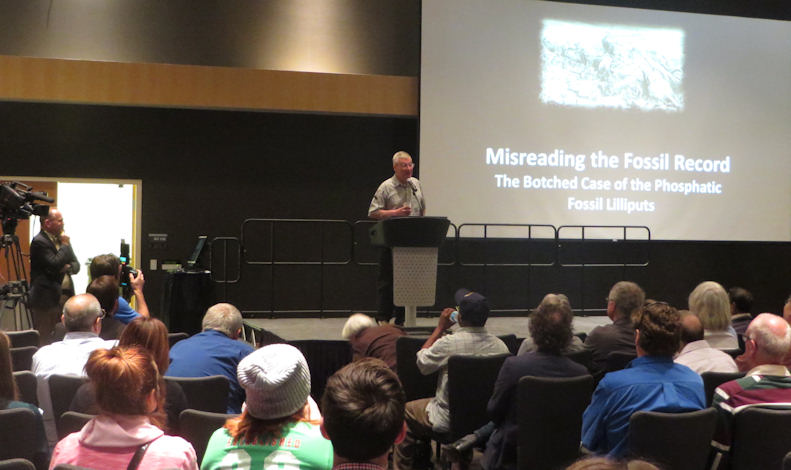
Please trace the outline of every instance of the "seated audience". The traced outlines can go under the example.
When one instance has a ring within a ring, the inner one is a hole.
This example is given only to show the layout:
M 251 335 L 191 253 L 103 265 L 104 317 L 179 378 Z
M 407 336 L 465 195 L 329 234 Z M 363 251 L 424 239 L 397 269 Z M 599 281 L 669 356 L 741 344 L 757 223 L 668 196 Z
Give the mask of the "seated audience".
M 791 408 L 791 378 L 788 370 L 782 363 L 791 348 L 791 328 L 788 323 L 778 316 L 770 313 L 762 313 L 751 322 L 745 334 L 745 351 L 737 362 L 745 368 L 746 373 L 745 377 L 724 383 L 715 390 L 712 405 L 718 412 L 718 422 L 712 446 L 713 454 L 712 469 L 721 468 L 729 468 L 728 460 L 731 442 L 731 425 L 734 415 L 749 406 L 762 405 L 770 405 L 774 408 Z
M 738 372 L 738 368 L 732 357 L 721 350 L 711 347 L 705 339 L 703 326 L 699 318 L 687 310 L 681 317 L 681 340 L 682 348 L 675 359 L 676 363 L 685 365 L 699 374 L 706 372 Z
M 413 468 L 415 464 L 415 457 L 419 448 L 417 440 L 422 437 L 430 437 L 433 432 L 441 433 L 449 430 L 448 379 L 448 361 L 451 356 L 463 355 L 468 356 L 485 356 L 510 353 L 507 347 L 498 337 L 487 332 L 485 324 L 489 314 L 489 303 L 483 295 L 460 288 L 455 295 L 455 300 L 458 307 L 458 321 L 461 328 L 452 334 L 443 336 L 444 332 L 454 324 L 449 315 L 455 310 L 447 307 L 442 311 L 438 324 L 417 355 L 417 366 L 422 374 L 426 375 L 440 371 L 435 397 L 411 401 L 406 404 L 406 419 L 408 430 L 405 439 L 396 446 L 394 456 L 394 468 L 401 469 Z
M 137 310 L 132 309 L 130 305 L 122 296 L 118 295 L 118 307 L 115 318 L 122 323 L 127 324 L 137 317 L 142 316 L 149 317 L 150 315 L 143 292 L 145 281 L 142 271 L 138 270 L 136 276 L 130 273 L 128 281 L 135 299 Z M 96 279 L 101 276 L 106 275 L 113 276 L 117 281 L 120 286 L 122 266 L 119 258 L 113 254 L 96 255 L 92 260 L 89 268 L 91 279 Z
M 372 317 L 358 312 L 349 317 L 344 326 L 341 334 L 342 338 L 349 341 L 353 352 L 353 360 L 358 360 L 368 356 L 380 359 L 386 363 L 392 370 L 396 370 L 396 342 L 398 338 L 405 335 L 404 329 L 388 324 L 379 325 Z
M 151 353 L 157 365 L 160 375 L 164 375 L 169 366 L 169 346 L 167 329 L 163 322 L 155 318 L 145 317 L 140 316 L 128 324 L 123 331 L 117 346 L 126 348 L 136 346 L 144 348 Z M 165 381 L 164 396 L 164 410 L 167 418 L 165 430 L 169 435 L 178 435 L 179 414 L 187 407 L 186 397 L 180 385 L 174 382 Z M 92 414 L 99 414 L 100 410 L 96 399 L 94 383 L 85 383 L 77 392 L 71 404 L 70 409 L 78 412 Z
M 87 288 L 86 292 L 95 296 L 99 302 L 105 315 L 102 319 L 102 325 L 100 337 L 106 340 L 118 339 L 124 329 L 125 324 L 115 317 L 118 310 L 118 295 L 119 287 L 116 277 L 104 275 L 93 279 Z
M 13 368 L 10 350 L 11 346 L 11 342 L 8 336 L 4 332 L 0 331 L 0 410 L 19 408 L 25 408 L 31 410 L 36 417 L 36 427 L 37 451 L 34 463 L 37 469 L 46 468 L 49 458 L 49 448 L 45 433 L 42 415 L 38 407 L 32 404 L 19 401 L 18 388 L 13 373 Z
M 730 314 L 731 310 L 728 295 L 724 288 L 719 284 L 713 281 L 701 282 L 690 294 L 688 301 L 690 311 L 699 317 L 704 327 L 704 336 L 711 347 L 725 350 L 739 348 L 736 333 L 731 326 Z
M 497 427 L 487 443 L 482 466 L 485 470 L 504 469 L 516 469 L 518 428 L 517 405 L 517 385 L 520 378 L 527 375 L 542 377 L 571 377 L 589 374 L 584 366 L 560 355 L 571 339 L 573 313 L 567 297 L 561 294 L 547 294 L 530 317 L 529 330 L 538 350 L 506 359 L 500 371 L 488 404 L 488 414 Z
M 611 352 L 617 351 L 635 354 L 634 338 L 633 315 L 640 310 L 645 301 L 645 294 L 642 288 L 633 282 L 622 281 L 615 284 L 611 289 L 607 298 L 607 314 L 613 323 L 609 325 L 598 326 L 592 330 L 585 339 L 585 346 L 592 350 L 592 364 L 595 370 L 605 370 L 607 357 Z
M 171 364 L 166 375 L 177 377 L 200 377 L 218 375 L 224 375 L 229 381 L 230 387 L 227 408 L 227 413 L 240 414 L 245 392 L 237 380 L 237 366 L 242 359 L 254 350 L 251 346 L 239 340 L 242 329 L 242 316 L 237 308 L 227 303 L 219 303 L 209 308 L 202 319 L 202 332 L 175 344 L 170 351 Z
M 80 294 L 69 299 L 64 306 L 61 320 L 67 330 L 64 339 L 41 348 L 33 355 L 31 371 L 37 376 L 37 394 L 40 407 L 43 411 L 44 424 L 50 446 L 58 442 L 49 389 L 49 376 L 57 374 L 62 375 L 85 376 L 84 368 L 90 353 L 96 349 L 113 347 L 117 341 L 106 341 L 99 337 L 103 313 L 97 299 L 92 294 Z
M 85 368 L 89 377 L 95 388 L 96 399 L 102 414 L 90 420 L 80 431 L 68 435 L 56 445 L 50 465 L 67 464 L 106 470 L 126 470 L 137 452 L 143 453 L 138 468 L 143 469 L 197 469 L 196 455 L 192 445 L 180 437 L 166 436 L 160 427 L 165 419 L 155 411 L 162 408 L 161 378 L 154 360 L 148 351 L 140 347 L 124 348 L 115 347 L 111 349 L 100 349 L 92 352 Z
M 333 449 L 331 443 L 321 435 L 320 421 L 309 421 L 310 372 L 305 359 L 298 349 L 286 344 L 273 344 L 258 349 L 241 360 L 238 367 L 238 381 L 246 392 L 245 408 L 239 417 L 228 420 L 225 426 L 215 431 L 209 441 L 201 467 L 205 470 L 232 468 L 233 464 L 245 463 L 245 467 L 254 469 L 287 467 L 303 470 L 331 469 L 333 461 Z M 362 442 L 366 436 L 359 436 Z
M 676 309 L 662 302 L 656 302 L 643 307 L 635 320 L 635 342 L 637 356 L 626 369 L 609 373 L 600 381 L 593 395 L 591 403 L 584 413 L 582 427 L 582 445 L 597 454 L 606 454 L 610 457 L 621 458 L 626 453 L 629 419 L 634 412 L 643 410 L 652 411 L 679 412 L 703 409 L 706 403 L 702 378 L 686 366 L 674 363 L 672 359 L 680 344 L 680 318 Z
M 323 421 L 321 425 L 322 434 L 332 442 L 334 457 L 333 469 L 338 470 L 356 470 L 363 468 L 370 470 L 386 470 L 388 466 L 388 454 L 394 443 L 400 442 L 405 437 L 406 427 L 404 419 L 405 395 L 398 377 L 383 361 L 373 358 L 367 358 L 345 366 L 328 379 L 322 400 Z
M 731 326 L 738 335 L 743 335 L 752 319 L 751 311 L 753 303 L 753 297 L 751 293 L 745 289 L 740 287 L 731 287 L 728 291 L 731 308 Z

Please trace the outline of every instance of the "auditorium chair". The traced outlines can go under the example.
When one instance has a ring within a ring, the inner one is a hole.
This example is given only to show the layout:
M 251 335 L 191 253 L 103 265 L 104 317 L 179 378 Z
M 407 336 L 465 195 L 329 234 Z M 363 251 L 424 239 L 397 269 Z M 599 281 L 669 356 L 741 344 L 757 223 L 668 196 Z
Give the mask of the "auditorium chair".
M 307 362 L 311 376 L 311 395 L 317 402 L 320 401 L 328 378 L 341 368 L 352 361 L 352 350 L 348 341 L 342 340 L 296 340 L 286 342 L 301 351 Z
M 50 376 L 48 380 L 54 420 L 59 439 L 65 436 L 61 433 L 60 420 L 63 413 L 69 411 L 72 401 L 77 391 L 82 385 L 88 381 L 87 377 L 77 376 L 70 376 L 55 374 Z
M 218 429 L 224 425 L 227 419 L 239 416 L 234 414 L 216 413 L 192 409 L 185 409 L 180 413 L 179 422 L 180 435 L 192 444 L 197 456 L 197 461 L 201 462 L 211 435 Z
M 586 367 L 589 372 L 593 372 L 592 350 L 584 347 L 578 350 L 562 354 L 573 361 Z
M 607 373 L 624 369 L 631 361 L 637 357 L 636 352 L 613 351 L 608 354 L 606 359 L 605 372 Z
M 29 346 L 39 346 L 39 331 L 31 329 L 30 330 L 12 331 L 7 331 L 5 332 L 9 337 L 12 348 L 15 348 Z
M 733 439 L 731 447 L 731 470 L 777 469 L 782 468 L 784 458 L 791 448 L 791 433 L 787 432 L 791 427 L 791 409 L 773 409 L 769 407 L 749 407 L 735 414 L 733 418 Z
M 18 458 L 12 458 L 14 459 L 2 460 L 0 462 L 0 470 L 36 470 L 35 465 L 30 461 L 26 459 Z
M 714 393 L 717 387 L 726 382 L 741 378 L 745 375 L 741 372 L 705 372 L 701 375 L 704 385 L 704 392 L 707 406 L 711 406 Z
M 182 332 L 175 332 L 173 333 L 168 333 L 168 339 L 169 347 L 171 348 L 178 342 L 189 337 L 188 333 Z
M 12 347 L 10 350 L 12 361 L 12 367 L 14 371 L 31 370 L 32 364 L 32 357 L 37 352 L 38 346 L 23 346 L 21 347 Z
M 33 462 L 37 469 L 46 469 L 48 462 L 42 461 L 47 457 L 37 453 L 38 438 L 37 434 L 36 415 L 28 408 L 13 408 L 11 409 L 0 410 L 0 454 L 0 460 L 20 458 Z
M 717 421 L 717 410 L 713 408 L 706 408 L 702 410 L 678 413 L 671 413 L 648 411 L 637 411 L 630 417 L 628 435 L 628 452 L 632 457 L 644 459 L 660 464 L 661 468 L 677 470 L 702 470 L 705 466 L 710 453 L 710 445 Z
M 411 401 L 423 398 L 429 398 L 435 395 L 438 376 L 438 372 L 427 375 L 421 374 L 416 364 L 416 355 L 426 341 L 427 337 L 401 336 L 396 340 L 397 373 L 402 384 L 407 401 Z
M 594 379 L 590 374 L 577 377 L 563 378 L 525 376 L 520 379 L 517 386 L 517 416 L 518 420 L 517 467 L 521 470 L 548 470 L 563 467 L 578 458 L 581 435 L 582 416 L 591 399 L 594 388 Z
M 62 439 L 72 433 L 80 431 L 85 424 L 96 416 L 95 415 L 76 412 L 74 411 L 65 411 L 60 417 L 58 432 L 59 439 Z
M 515 334 L 508 334 L 506 335 L 498 335 L 498 338 L 505 343 L 509 350 L 512 355 L 516 355 L 521 344 L 524 338 L 518 339 Z
M 17 371 L 13 373 L 14 379 L 20 392 L 19 400 L 28 403 L 38 406 L 37 387 L 37 377 L 30 371 L 26 370 L 24 371 Z
M 229 390 L 230 386 L 227 378 L 222 375 L 213 375 L 215 376 L 195 377 L 180 377 L 164 376 L 165 382 L 175 382 L 181 387 L 185 395 L 187 403 L 187 408 L 218 413 L 224 413 L 227 411 Z

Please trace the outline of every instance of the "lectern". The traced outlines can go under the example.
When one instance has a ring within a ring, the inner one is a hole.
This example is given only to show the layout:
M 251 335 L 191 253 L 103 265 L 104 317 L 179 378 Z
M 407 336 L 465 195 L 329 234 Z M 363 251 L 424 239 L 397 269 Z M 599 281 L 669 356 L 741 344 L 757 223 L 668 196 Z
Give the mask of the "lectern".
M 379 221 L 370 230 L 371 245 L 392 248 L 393 264 L 393 304 L 405 307 L 405 327 L 415 327 L 417 307 L 434 305 L 436 296 L 436 281 L 438 248 L 446 236 L 450 221 L 444 217 L 395 217 Z

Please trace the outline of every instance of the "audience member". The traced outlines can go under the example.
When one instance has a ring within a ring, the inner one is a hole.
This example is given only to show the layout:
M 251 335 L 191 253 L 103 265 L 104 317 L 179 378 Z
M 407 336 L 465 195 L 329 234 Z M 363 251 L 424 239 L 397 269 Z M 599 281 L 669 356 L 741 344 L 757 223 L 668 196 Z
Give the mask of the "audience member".
M 398 469 L 413 469 L 418 448 L 417 439 L 428 437 L 434 432 L 447 432 L 449 427 L 448 388 L 447 390 L 448 372 L 448 358 L 459 355 L 478 356 L 505 354 L 509 352 L 507 347 L 500 339 L 486 331 L 485 324 L 489 314 L 489 306 L 486 298 L 479 294 L 465 289 L 459 289 L 454 296 L 458 307 L 458 321 L 460 328 L 455 333 L 443 336 L 444 332 L 454 324 L 449 315 L 455 310 L 449 307 L 442 311 L 438 324 L 417 355 L 417 365 L 422 374 L 427 375 L 440 370 L 435 397 L 411 401 L 406 404 L 406 419 L 408 430 L 405 439 L 395 447 L 394 467 Z
M 116 278 L 108 275 L 104 275 L 93 279 L 86 290 L 86 292 L 95 296 L 99 302 L 102 309 L 105 314 L 102 320 L 102 325 L 100 337 L 107 340 L 114 339 L 118 339 L 124 329 L 125 324 L 115 317 L 118 309 L 118 294 L 119 286 Z
M 87 374 L 95 388 L 96 399 L 102 414 L 93 418 L 79 431 L 68 435 L 57 444 L 53 453 L 51 465 L 66 464 L 89 468 L 100 468 L 104 470 L 123 470 L 128 468 L 135 455 L 142 454 L 138 467 L 142 469 L 197 469 L 196 455 L 192 445 L 180 437 L 166 436 L 160 427 L 165 423 L 163 417 L 154 412 L 162 407 L 161 378 L 154 360 L 148 351 L 141 347 L 122 348 L 116 347 L 111 349 L 98 349 L 92 353 L 85 367 Z
M 142 271 L 137 270 L 136 276 L 130 273 L 128 281 L 133 295 L 135 299 L 137 310 L 132 309 L 129 303 L 122 296 L 118 295 L 118 307 L 115 318 L 121 322 L 127 324 L 139 316 L 149 317 L 150 315 L 143 291 L 145 280 Z M 108 275 L 115 277 L 120 285 L 122 268 L 120 260 L 116 255 L 112 254 L 96 255 L 92 260 L 89 268 L 91 279 L 96 279 L 101 276 Z
M 169 348 L 167 328 L 162 321 L 154 318 L 140 316 L 128 324 L 119 338 L 118 346 L 125 348 L 136 346 L 144 348 L 152 354 L 160 375 L 164 375 L 169 366 Z M 168 434 L 177 435 L 179 415 L 187 406 L 186 397 L 179 383 L 164 381 L 164 409 L 167 419 L 165 430 Z M 70 410 L 90 414 L 99 414 L 100 410 L 96 398 L 94 384 L 85 383 L 77 392 L 71 403 Z
M 97 299 L 92 294 L 81 294 L 70 298 L 65 304 L 61 319 L 66 329 L 64 339 L 41 348 L 33 355 L 31 371 L 37 376 L 37 393 L 40 407 L 43 411 L 45 428 L 50 446 L 58 442 L 49 390 L 49 377 L 54 374 L 80 376 L 85 376 L 84 368 L 90 353 L 96 349 L 113 347 L 117 341 L 106 341 L 99 337 L 103 313 Z
M 704 327 L 704 336 L 711 347 L 725 350 L 738 348 L 738 340 L 735 332 L 731 326 L 730 310 L 730 303 L 727 292 L 719 283 L 712 281 L 706 281 L 701 283 L 690 293 L 688 301 L 690 311 L 699 317 Z
M 599 326 L 593 329 L 586 338 L 585 345 L 592 350 L 592 364 L 594 369 L 605 370 L 607 357 L 611 352 L 617 351 L 635 354 L 634 331 L 632 317 L 635 313 L 639 312 L 645 301 L 645 293 L 637 284 L 627 281 L 622 281 L 615 284 L 611 289 L 607 298 L 607 315 L 612 320 L 612 324 Z
M 405 395 L 398 377 L 383 361 L 373 358 L 366 358 L 345 366 L 328 379 L 322 399 L 323 421 L 321 425 L 322 434 L 332 442 L 334 457 L 333 468 L 337 470 L 386 470 L 388 466 L 388 454 L 393 445 L 403 440 L 406 432 L 406 425 L 404 419 Z
M 39 408 L 32 404 L 19 401 L 18 388 L 13 373 L 13 368 L 10 350 L 11 346 L 11 342 L 8 336 L 4 332 L 0 331 L 0 410 L 20 408 L 26 408 L 33 412 L 36 417 L 36 424 L 37 452 L 33 463 L 38 469 L 46 468 L 49 458 L 49 448 L 45 433 L 42 416 Z
M 237 380 L 236 370 L 240 361 L 254 350 L 251 346 L 238 340 L 242 327 L 242 317 L 238 309 L 229 303 L 219 303 L 209 308 L 202 320 L 202 332 L 175 344 L 170 351 L 171 362 L 167 375 L 177 377 L 199 377 L 217 375 L 222 375 L 228 378 L 230 386 L 227 408 L 227 413 L 240 414 L 244 396 L 244 391 Z
M 629 419 L 634 412 L 643 410 L 652 411 L 677 412 L 702 409 L 705 405 L 704 389 L 701 377 L 686 366 L 674 363 L 673 356 L 680 346 L 680 318 L 676 309 L 664 303 L 653 303 L 645 305 L 635 319 L 635 344 L 638 356 L 626 369 L 606 374 L 596 388 L 591 403 L 583 415 L 582 434 L 582 445 L 597 454 L 607 454 L 611 457 L 620 458 L 626 453 Z
M 699 374 L 706 372 L 738 372 L 738 367 L 730 355 L 716 348 L 712 348 L 704 338 L 704 330 L 700 318 L 688 311 L 681 315 L 681 340 L 682 348 L 675 359 L 676 363 L 685 365 Z
M 731 426 L 734 415 L 750 406 L 765 404 L 775 407 L 791 408 L 791 378 L 788 370 L 782 363 L 791 348 L 791 328 L 788 323 L 778 316 L 770 313 L 762 313 L 751 322 L 745 333 L 745 352 L 737 361 L 747 369 L 745 377 L 724 383 L 715 390 L 712 406 L 718 410 L 718 424 L 712 444 L 714 456 L 711 468 L 729 468 L 729 452 L 732 439 Z
M 286 344 L 272 344 L 256 350 L 240 361 L 237 372 L 238 380 L 246 392 L 245 407 L 240 417 L 229 419 L 224 427 L 215 431 L 209 441 L 201 468 L 207 470 L 230 468 L 232 464 L 245 462 L 245 468 L 278 468 L 282 466 L 304 470 L 331 469 L 333 462 L 333 448 L 329 441 L 321 437 L 320 421 L 309 421 L 310 372 L 305 359 L 298 349 Z M 367 436 L 358 436 L 362 442 Z
M 728 291 L 731 309 L 731 325 L 738 335 L 743 335 L 752 319 L 751 311 L 753 303 L 753 297 L 751 293 L 745 289 L 740 287 L 731 287 Z
M 392 370 L 396 371 L 396 342 L 399 337 L 405 335 L 404 329 L 388 324 L 377 325 L 376 321 L 369 316 L 361 313 L 355 313 L 349 317 L 344 326 L 341 334 L 342 338 L 349 341 L 353 352 L 353 360 L 358 360 L 368 356 L 380 359 L 386 363 Z
M 646 461 L 637 459 L 633 460 L 613 460 L 606 457 L 586 457 L 579 460 L 567 467 L 566 470 L 660 470 L 660 468 L 653 464 Z
M 517 385 L 520 378 L 527 375 L 542 377 L 572 377 L 588 374 L 588 369 L 560 354 L 566 349 L 572 337 L 572 309 L 566 296 L 561 294 L 547 294 L 530 318 L 529 330 L 538 350 L 506 359 L 500 371 L 488 404 L 488 412 L 496 428 L 487 443 L 482 467 L 487 470 L 502 469 L 516 469 L 518 427 L 517 418 Z

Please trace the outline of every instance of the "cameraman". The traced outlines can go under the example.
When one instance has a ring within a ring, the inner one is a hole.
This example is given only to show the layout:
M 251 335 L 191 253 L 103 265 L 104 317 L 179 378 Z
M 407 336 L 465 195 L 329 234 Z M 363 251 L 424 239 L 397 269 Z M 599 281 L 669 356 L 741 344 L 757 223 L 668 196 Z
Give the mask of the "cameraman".
M 137 310 L 132 309 L 128 302 L 124 298 L 119 295 L 118 300 L 118 308 L 115 314 L 115 318 L 126 325 L 138 316 L 150 317 L 149 310 L 143 292 L 145 281 L 142 271 L 138 270 L 136 275 L 129 273 L 129 284 L 136 300 Z M 89 267 L 91 279 L 96 279 L 100 276 L 105 275 L 110 275 L 115 277 L 120 283 L 121 272 L 122 266 L 119 258 L 113 254 L 103 254 L 93 258 Z

